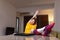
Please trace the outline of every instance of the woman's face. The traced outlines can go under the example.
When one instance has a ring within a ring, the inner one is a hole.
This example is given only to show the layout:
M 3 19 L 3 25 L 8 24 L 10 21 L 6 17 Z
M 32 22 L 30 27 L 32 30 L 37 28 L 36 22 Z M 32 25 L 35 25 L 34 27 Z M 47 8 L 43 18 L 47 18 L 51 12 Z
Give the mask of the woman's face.
M 31 19 L 30 23 L 33 24 L 35 23 L 35 20 L 33 19 Z

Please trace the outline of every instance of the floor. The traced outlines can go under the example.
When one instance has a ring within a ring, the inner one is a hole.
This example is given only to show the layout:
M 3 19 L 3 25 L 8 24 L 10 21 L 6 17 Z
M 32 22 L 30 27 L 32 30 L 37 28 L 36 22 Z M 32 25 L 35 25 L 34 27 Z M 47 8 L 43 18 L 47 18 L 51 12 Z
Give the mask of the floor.
M 7 36 L 0 36 L 0 40 L 60 40 L 57 38 L 53 37 L 49 37 L 37 36 L 38 35 L 32 36 L 19 36 L 9 35 Z

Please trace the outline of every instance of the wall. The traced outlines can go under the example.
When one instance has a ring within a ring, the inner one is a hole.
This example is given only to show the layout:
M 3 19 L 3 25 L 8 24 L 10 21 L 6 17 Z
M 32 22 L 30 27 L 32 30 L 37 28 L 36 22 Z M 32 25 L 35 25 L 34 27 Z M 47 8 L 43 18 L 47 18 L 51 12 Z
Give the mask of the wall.
M 47 14 L 49 18 L 48 21 L 49 19 L 49 23 L 52 21 L 54 21 L 54 5 L 46 5 L 42 6 L 38 6 L 32 7 L 28 7 L 17 9 L 18 13 L 19 12 L 31 12 L 27 14 L 22 14 L 20 13 L 20 18 L 21 16 L 20 23 L 21 23 L 20 26 L 20 32 L 24 31 L 23 30 L 23 24 L 24 26 L 23 21 L 24 20 L 23 17 L 27 15 L 33 15 L 37 9 L 40 9 L 40 11 L 39 15 L 46 15 Z
M 60 15 L 60 0 L 55 0 L 55 7 L 54 11 L 55 15 L 55 20 L 54 18 L 55 22 L 55 25 L 54 30 L 58 32 L 60 32 L 60 17 L 59 19 Z
M 0 0 L 0 35 L 6 34 L 5 33 L 5 29 L 7 26 L 11 27 L 15 27 L 16 21 L 16 10 L 10 3 L 5 0 Z

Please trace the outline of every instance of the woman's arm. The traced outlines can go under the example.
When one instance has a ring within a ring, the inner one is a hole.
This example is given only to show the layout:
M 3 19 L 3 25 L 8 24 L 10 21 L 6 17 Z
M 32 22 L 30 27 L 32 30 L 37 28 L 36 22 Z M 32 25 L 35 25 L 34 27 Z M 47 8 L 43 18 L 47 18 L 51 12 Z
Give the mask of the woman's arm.
M 29 21 L 30 23 L 31 19 L 36 18 L 37 18 L 37 15 L 39 11 L 37 10 L 33 16 Z
M 36 17 L 38 13 L 38 9 L 33 16 L 32 18 L 36 18 Z

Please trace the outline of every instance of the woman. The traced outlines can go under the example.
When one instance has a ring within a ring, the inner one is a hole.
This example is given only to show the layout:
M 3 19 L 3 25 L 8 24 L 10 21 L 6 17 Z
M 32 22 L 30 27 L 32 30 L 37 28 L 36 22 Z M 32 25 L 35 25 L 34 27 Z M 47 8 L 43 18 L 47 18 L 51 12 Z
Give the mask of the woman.
M 35 30 L 37 26 L 36 18 L 38 17 L 36 17 L 38 13 L 38 10 L 37 10 L 33 17 L 28 21 L 26 25 L 25 32 L 23 33 L 27 34 L 31 34 L 31 30 Z
M 25 32 L 23 33 L 28 34 L 33 34 L 31 33 L 36 34 L 40 34 L 44 36 L 48 36 L 50 33 L 55 23 L 53 22 L 52 24 L 42 27 L 44 28 L 36 29 L 37 25 L 37 20 L 36 22 L 37 17 L 36 17 L 38 13 L 38 10 L 37 10 L 32 18 L 28 21 L 26 25 Z

